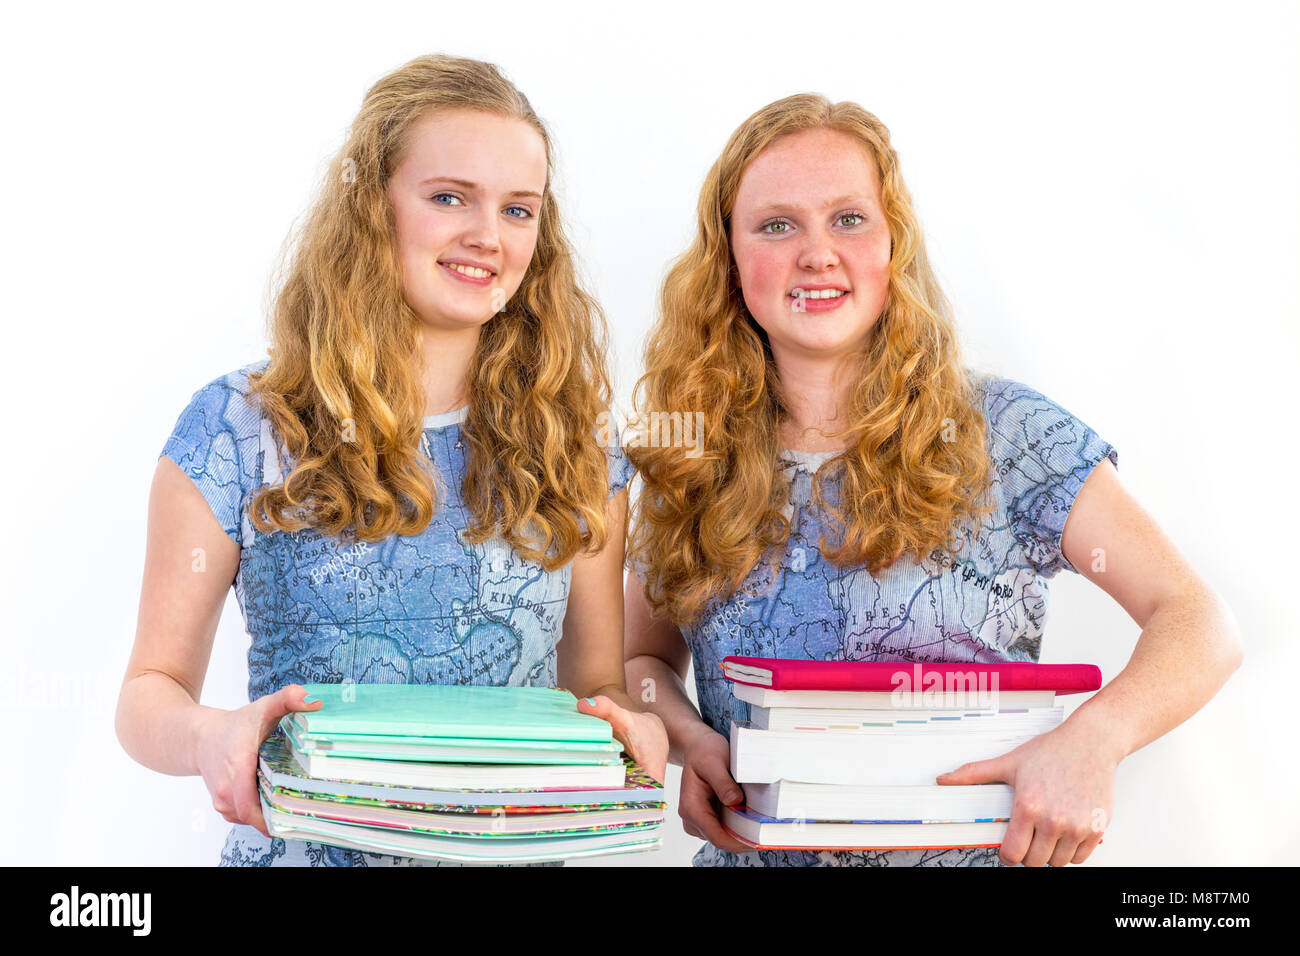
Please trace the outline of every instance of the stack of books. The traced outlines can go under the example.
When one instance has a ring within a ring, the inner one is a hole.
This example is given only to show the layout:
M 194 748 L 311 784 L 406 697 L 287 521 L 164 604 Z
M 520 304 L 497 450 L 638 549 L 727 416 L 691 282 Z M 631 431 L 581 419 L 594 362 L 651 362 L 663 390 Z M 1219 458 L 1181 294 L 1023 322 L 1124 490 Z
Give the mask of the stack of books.
M 264 816 L 271 836 L 312 841 L 363 851 L 465 863 L 533 863 L 658 849 L 665 803 L 662 786 L 624 754 L 607 721 L 577 712 L 575 697 L 566 691 L 546 688 L 375 684 L 307 684 L 304 688 L 324 702 L 318 711 L 288 714 L 260 749 L 258 779 Z
M 1065 716 L 1056 696 L 1099 689 L 1101 672 L 1093 665 L 838 662 L 789 660 L 730 656 L 721 663 L 737 699 L 750 704 L 750 721 L 730 725 L 731 776 L 743 786 L 745 807 L 724 809 L 724 825 L 736 838 L 760 849 L 920 849 L 1000 846 L 1010 818 L 1015 793 L 1008 784 L 938 785 L 935 778 L 964 764 L 1000 756 L 1060 724 Z

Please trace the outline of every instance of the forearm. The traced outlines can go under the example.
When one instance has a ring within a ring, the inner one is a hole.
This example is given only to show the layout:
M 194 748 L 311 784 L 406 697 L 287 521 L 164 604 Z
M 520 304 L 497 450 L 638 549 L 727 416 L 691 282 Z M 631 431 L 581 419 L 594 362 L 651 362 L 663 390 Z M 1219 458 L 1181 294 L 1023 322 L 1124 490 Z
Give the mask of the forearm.
M 630 687 L 641 689 L 640 700 L 634 704 L 636 709 L 655 713 L 664 723 L 670 743 L 669 762 L 682 766 L 685 745 L 691 735 L 708 728 L 689 698 L 684 683 L 674 668 L 659 657 L 646 654 L 628 660 L 624 665 Z
M 195 755 L 195 746 L 201 727 L 217 710 L 197 703 L 186 689 L 170 676 L 156 671 L 148 671 L 125 681 L 120 693 L 115 720 L 117 736 L 126 753 L 141 764 L 155 771 L 172 775 L 197 775 L 199 771 Z
M 1198 589 L 1160 605 L 1150 617 L 1124 670 L 1072 714 L 1065 724 L 1082 729 L 1111 748 L 1116 762 L 1173 729 L 1199 710 L 1215 695 L 1242 660 L 1242 646 L 1238 628 L 1229 608 L 1211 590 Z

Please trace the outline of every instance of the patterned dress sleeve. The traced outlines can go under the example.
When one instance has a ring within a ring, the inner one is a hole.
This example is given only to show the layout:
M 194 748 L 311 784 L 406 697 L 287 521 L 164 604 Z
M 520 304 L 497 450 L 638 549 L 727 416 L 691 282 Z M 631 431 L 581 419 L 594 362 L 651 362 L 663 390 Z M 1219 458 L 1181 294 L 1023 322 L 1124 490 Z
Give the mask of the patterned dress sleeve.
M 224 531 L 238 545 L 244 540 L 243 506 L 246 496 L 255 486 L 255 472 L 260 443 L 259 418 L 257 411 L 246 402 L 247 376 L 242 370 L 213 381 L 197 391 L 179 417 L 159 457 L 170 457 L 195 483 Z
M 1061 536 L 1076 496 L 1095 466 L 1108 457 L 1117 468 L 1118 451 L 1077 417 L 1030 387 L 1016 381 L 994 378 L 986 383 L 986 411 L 990 432 L 991 453 L 1011 532 L 1023 548 L 1029 564 L 1048 578 L 1063 570 L 1075 570 L 1061 551 Z
M 602 420 L 598 429 L 598 435 L 606 452 L 609 478 L 610 497 L 627 486 L 635 474 L 635 469 L 622 446 L 621 434 L 612 412 L 607 412 Z

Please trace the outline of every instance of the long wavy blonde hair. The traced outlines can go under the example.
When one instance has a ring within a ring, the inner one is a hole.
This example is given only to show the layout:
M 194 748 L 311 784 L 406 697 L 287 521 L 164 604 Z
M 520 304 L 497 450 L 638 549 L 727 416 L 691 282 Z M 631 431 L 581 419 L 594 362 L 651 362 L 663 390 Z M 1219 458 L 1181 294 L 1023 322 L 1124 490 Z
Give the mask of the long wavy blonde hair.
M 367 541 L 422 532 L 437 509 L 433 464 L 419 452 L 425 399 L 419 371 L 420 321 L 404 298 L 387 182 L 402 158 L 409 130 L 433 110 L 471 109 L 528 122 L 546 146 L 547 176 L 534 255 L 515 297 L 483 326 L 469 376 L 469 412 L 463 428 L 468 447 L 462 494 L 472 517 L 465 538 L 478 542 L 500 533 L 518 553 L 554 571 L 580 550 L 599 550 L 606 539 L 607 464 L 596 433 L 599 416 L 609 407 L 605 319 L 596 301 L 580 285 L 552 189 L 553 153 L 547 130 L 522 93 L 487 62 L 438 55 L 414 59 L 371 87 L 298 238 L 270 314 L 271 359 L 252 387 L 294 467 L 282 484 L 260 489 L 249 505 L 250 521 L 264 533 L 310 527 Z
M 920 560 L 942 548 L 954 554 L 963 547 L 962 526 L 992 509 L 985 497 L 993 475 L 976 385 L 961 363 L 951 309 L 928 263 L 920 226 L 885 125 L 859 105 L 801 93 L 759 109 L 734 132 L 704 181 L 698 205 L 698 231 L 690 248 L 673 263 L 662 288 L 659 317 L 645 348 L 645 373 L 637 382 L 635 403 L 642 428 L 655 412 L 703 412 L 700 449 L 633 443 L 627 450 L 645 485 L 633 511 L 629 558 L 646 569 L 645 595 L 654 613 L 684 624 L 695 622 L 710 599 L 732 597 L 761 558 L 774 576 L 791 527 L 783 512 L 790 492 L 777 467 L 783 451 L 780 427 L 789 412 L 766 334 L 749 313 L 737 282 L 729 229 L 737 191 L 746 169 L 763 150 L 783 136 L 821 127 L 852 136 L 874 160 L 892 244 L 888 290 L 883 313 L 859 356 L 847 412 L 847 448 L 816 471 L 813 496 L 836 540 L 819 542 L 823 555 L 838 567 L 864 565 L 874 575 L 908 553 Z M 823 481 L 834 476 L 839 485 L 828 503 Z

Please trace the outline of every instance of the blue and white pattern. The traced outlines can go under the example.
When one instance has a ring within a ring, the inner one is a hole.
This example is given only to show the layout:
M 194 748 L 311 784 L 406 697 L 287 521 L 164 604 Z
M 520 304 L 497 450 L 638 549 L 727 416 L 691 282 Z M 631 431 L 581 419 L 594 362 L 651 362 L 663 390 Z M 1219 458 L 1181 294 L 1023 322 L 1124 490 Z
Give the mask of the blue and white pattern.
M 265 359 L 217 379 L 196 392 L 159 455 L 171 458 L 196 484 L 227 534 L 242 548 L 234 587 L 251 642 L 248 653 L 250 702 L 292 683 L 330 682 L 556 686 L 556 646 L 561 637 L 571 578 L 570 565 L 553 572 L 520 557 L 500 538 L 472 545 L 460 537 L 471 519 L 461 496 L 466 447 L 461 430 L 468 408 L 424 419 L 424 450 L 440 474 L 439 503 L 430 525 L 421 534 L 367 543 L 325 537 L 311 529 L 265 535 L 254 529 L 245 512 L 252 491 L 282 479 L 269 422 L 249 400 L 249 374 L 265 367 Z M 429 861 L 342 849 L 300 840 L 268 839 L 251 827 L 236 824 L 227 837 L 221 865 L 422 865 Z M 607 449 L 611 496 L 626 485 L 634 470 L 617 444 Z
M 1117 466 L 1117 451 L 1066 410 L 1025 385 L 1002 378 L 976 376 L 989 429 L 987 440 L 996 474 L 995 510 L 966 535 L 968 546 L 954 559 L 942 550 L 920 562 L 906 557 L 874 577 L 862 567 L 839 569 L 821 557 L 818 543 L 824 527 L 812 502 L 812 475 L 833 453 L 786 452 L 784 474 L 791 483 L 789 516 L 793 527 L 775 580 L 765 589 L 768 571 L 760 564 L 729 601 L 712 603 L 697 624 L 682 631 L 691 649 L 701 714 L 711 727 L 727 737 L 731 720 L 748 720 L 749 705 L 735 699 L 719 665 L 727 655 L 823 660 L 898 661 L 1037 661 L 1048 608 L 1048 580 L 1060 570 L 1074 570 L 1060 550 L 1060 539 L 1074 498 L 1095 466 L 1107 457 Z M 996 849 L 865 852 L 764 851 L 736 856 L 707 844 L 694 856 L 695 865 L 738 866 L 777 865 L 957 866 L 1000 865 Z M 827 482 L 826 497 L 833 502 L 837 496 L 836 482 Z

